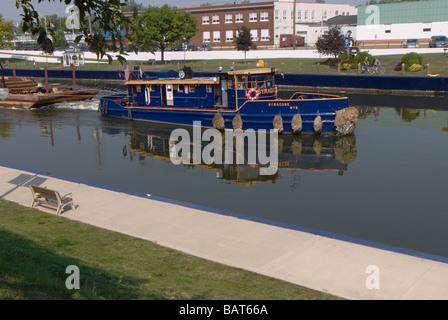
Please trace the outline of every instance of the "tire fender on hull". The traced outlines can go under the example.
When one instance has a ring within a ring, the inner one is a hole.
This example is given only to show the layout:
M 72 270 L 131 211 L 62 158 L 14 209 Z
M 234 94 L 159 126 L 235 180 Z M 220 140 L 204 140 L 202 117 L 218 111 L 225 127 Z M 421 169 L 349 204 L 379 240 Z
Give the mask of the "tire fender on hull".
M 213 124 L 213 128 L 220 130 L 224 130 L 225 128 L 225 121 L 223 117 L 219 111 L 218 114 L 217 112 L 213 118 L 212 122 Z
M 346 107 L 348 108 L 341 109 L 336 111 L 334 124 L 335 130 L 338 134 L 347 135 L 353 133 L 357 123 L 359 115 L 359 111 L 354 107 Z
M 243 124 L 242 119 L 240 115 L 241 114 L 237 114 L 233 119 L 232 121 L 232 125 L 234 130 L 241 129 L 243 128 Z
M 320 134 L 322 131 L 323 124 L 322 119 L 323 118 L 319 115 L 315 117 L 313 125 L 314 131 L 316 134 Z
M 302 119 L 300 115 L 298 113 L 294 115 L 291 122 L 292 132 L 295 133 L 300 133 L 302 130 Z
M 276 115 L 273 120 L 273 128 L 274 130 L 278 130 L 279 133 L 282 133 L 284 129 L 283 128 L 283 120 L 281 116 L 280 115 Z

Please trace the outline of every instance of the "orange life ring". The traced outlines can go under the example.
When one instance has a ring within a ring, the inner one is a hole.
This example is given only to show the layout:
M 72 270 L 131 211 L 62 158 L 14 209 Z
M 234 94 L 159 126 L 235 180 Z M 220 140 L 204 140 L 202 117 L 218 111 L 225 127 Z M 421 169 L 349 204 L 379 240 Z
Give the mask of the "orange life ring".
M 246 95 L 247 99 L 248 99 L 252 101 L 258 99 L 259 97 L 260 92 L 254 88 L 249 89 L 251 90 L 246 90 Z M 254 93 L 254 95 L 251 94 Z

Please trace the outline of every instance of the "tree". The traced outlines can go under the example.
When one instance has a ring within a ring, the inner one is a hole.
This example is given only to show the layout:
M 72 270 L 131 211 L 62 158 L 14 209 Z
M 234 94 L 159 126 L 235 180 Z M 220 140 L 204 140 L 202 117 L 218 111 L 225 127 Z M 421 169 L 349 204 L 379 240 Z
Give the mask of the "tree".
M 143 11 L 145 8 L 143 4 L 139 4 L 134 1 L 136 0 L 127 0 L 127 1 L 123 7 L 123 9 L 122 7 L 123 12 L 134 12 L 135 10 L 138 11 Z
M 10 46 L 11 42 L 14 38 L 13 30 L 14 26 L 14 22 L 12 21 L 4 21 L 3 18 L 2 14 L 0 12 L 0 46 L 6 46 L 4 45 Z
M 196 19 L 189 13 L 167 5 L 160 7 L 148 7 L 137 19 L 133 29 L 134 31 L 129 37 L 130 45 L 152 53 L 156 47 L 161 50 L 161 60 L 164 61 L 164 53 L 167 48 L 174 45 L 180 45 L 183 39 L 189 39 L 195 35 L 198 31 Z
M 65 3 L 67 5 L 74 5 L 77 9 L 78 14 L 74 17 L 79 23 L 79 29 L 82 35 L 77 37 L 75 42 L 79 42 L 83 35 L 87 46 L 99 56 L 107 56 L 111 63 L 112 57 L 107 51 L 120 52 L 117 58 L 120 62 L 125 60 L 121 54 L 124 54 L 123 39 L 120 26 L 126 25 L 127 29 L 132 31 L 133 25 L 130 18 L 123 15 L 122 7 L 126 4 L 121 4 L 119 0 L 38 0 L 39 3 L 44 1 Z M 31 0 L 15 0 L 17 8 L 22 10 L 23 21 L 22 32 L 30 32 L 33 36 L 37 36 L 37 41 L 45 53 L 52 53 L 54 49 L 54 44 L 49 36 L 54 37 L 54 32 L 51 28 L 47 30 L 41 22 L 39 15 L 31 3 Z M 97 23 L 100 30 L 107 32 L 110 36 L 109 42 L 98 32 L 90 32 L 90 24 Z
M 246 26 L 242 26 L 237 32 L 237 35 L 234 41 L 235 45 L 235 48 L 240 51 L 244 51 L 245 57 L 245 61 L 246 59 L 246 53 L 251 49 L 255 49 L 256 45 L 253 43 L 250 31 Z
M 55 31 L 53 39 L 53 43 L 55 47 L 66 47 L 67 45 L 67 41 L 66 41 L 64 32 L 62 29 L 58 29 L 60 30 Z
M 316 47 L 318 52 L 324 55 L 330 55 L 336 57 L 345 50 L 345 41 L 344 36 L 337 28 L 334 27 L 329 30 L 328 35 L 324 35 L 319 38 L 316 43 Z

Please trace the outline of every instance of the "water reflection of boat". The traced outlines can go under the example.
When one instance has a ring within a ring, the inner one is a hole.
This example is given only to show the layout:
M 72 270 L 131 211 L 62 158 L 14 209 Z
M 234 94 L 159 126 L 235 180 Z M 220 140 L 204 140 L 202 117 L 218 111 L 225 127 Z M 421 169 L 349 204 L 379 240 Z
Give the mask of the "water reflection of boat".
M 314 170 L 318 171 L 322 170 L 338 172 L 339 176 L 348 169 L 348 164 L 354 161 L 357 157 L 356 140 L 355 135 L 343 136 L 326 135 L 322 136 L 306 135 L 287 135 L 279 137 L 278 168 L 285 170 Z M 217 178 L 232 182 L 236 184 L 249 186 L 261 182 L 275 182 L 279 177 L 279 171 L 272 175 L 264 175 L 260 174 L 260 170 L 261 166 L 245 161 L 244 164 L 207 164 L 203 163 L 197 164 L 182 164 L 187 167 L 192 168 L 199 166 L 205 169 L 217 171 Z M 130 139 L 130 144 L 129 151 L 134 154 L 138 154 L 140 158 L 149 157 L 155 159 L 161 159 L 171 163 L 170 152 L 170 138 L 151 134 L 132 132 L 129 133 Z

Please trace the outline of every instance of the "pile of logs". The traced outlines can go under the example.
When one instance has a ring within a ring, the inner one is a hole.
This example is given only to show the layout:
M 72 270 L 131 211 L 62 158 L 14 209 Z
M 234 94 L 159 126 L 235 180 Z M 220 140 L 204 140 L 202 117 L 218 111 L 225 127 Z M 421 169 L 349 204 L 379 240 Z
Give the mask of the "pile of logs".
M 16 78 L 17 79 L 5 79 L 5 83 L 9 90 L 11 94 L 21 94 L 36 93 L 40 92 L 41 93 L 45 93 L 46 89 L 45 85 L 40 85 L 33 80 L 24 78 L 20 79 Z M 71 90 L 71 87 L 66 85 L 49 85 L 48 88 L 49 93 L 53 92 L 54 93 L 62 92 L 64 91 Z

